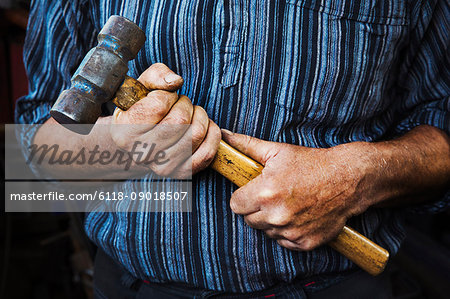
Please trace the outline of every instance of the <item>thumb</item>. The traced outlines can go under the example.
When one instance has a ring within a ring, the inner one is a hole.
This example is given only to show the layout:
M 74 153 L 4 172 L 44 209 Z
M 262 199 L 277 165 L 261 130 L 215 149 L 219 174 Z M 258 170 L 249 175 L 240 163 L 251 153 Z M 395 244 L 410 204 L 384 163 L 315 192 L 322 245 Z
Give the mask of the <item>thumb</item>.
M 235 133 L 225 129 L 222 129 L 222 135 L 223 139 L 233 147 L 241 152 L 246 155 L 252 158 L 263 165 L 265 165 L 266 161 L 270 159 L 274 152 L 274 142 L 265 141 L 257 138 L 246 135 Z
M 181 88 L 184 82 L 183 78 L 168 68 L 165 64 L 161 63 L 156 63 L 151 65 L 148 69 L 144 71 L 138 79 L 146 88 L 151 90 L 158 89 L 168 91 L 175 91 Z

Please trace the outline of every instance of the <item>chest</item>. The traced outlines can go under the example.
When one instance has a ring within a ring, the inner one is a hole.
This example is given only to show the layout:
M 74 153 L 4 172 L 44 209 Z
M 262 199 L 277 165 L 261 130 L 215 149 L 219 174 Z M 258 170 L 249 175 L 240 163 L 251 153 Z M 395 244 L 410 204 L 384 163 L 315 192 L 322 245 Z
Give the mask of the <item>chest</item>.
M 130 66 L 130 75 L 137 76 L 153 63 L 161 61 L 183 76 L 186 82 L 182 92 L 190 97 L 195 103 L 206 107 L 210 117 L 228 127 L 235 126 L 242 131 L 255 130 L 255 123 L 249 120 L 270 112 L 273 116 L 272 122 L 283 124 L 326 127 L 342 125 L 371 118 L 389 108 L 391 103 L 387 94 L 394 81 L 392 75 L 395 70 L 407 31 L 408 13 L 405 1 L 391 0 L 381 1 L 369 0 L 355 1 L 333 0 L 286 0 L 280 1 L 236 0 L 203 1 L 199 0 L 105 1 L 93 3 L 92 17 L 100 28 L 111 14 L 122 15 L 137 23 L 146 32 L 147 40 L 137 58 Z M 230 116 L 225 114 L 231 109 L 236 113 L 233 124 Z

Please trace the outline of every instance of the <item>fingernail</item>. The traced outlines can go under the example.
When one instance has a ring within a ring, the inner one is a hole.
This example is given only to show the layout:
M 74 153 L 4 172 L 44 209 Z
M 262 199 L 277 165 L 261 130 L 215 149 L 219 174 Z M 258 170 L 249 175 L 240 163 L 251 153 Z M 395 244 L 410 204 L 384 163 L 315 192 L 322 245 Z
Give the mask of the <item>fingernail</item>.
M 177 80 L 179 80 L 180 76 L 176 74 L 172 73 L 165 76 L 164 81 L 165 79 L 166 83 L 170 84 L 176 81 Z

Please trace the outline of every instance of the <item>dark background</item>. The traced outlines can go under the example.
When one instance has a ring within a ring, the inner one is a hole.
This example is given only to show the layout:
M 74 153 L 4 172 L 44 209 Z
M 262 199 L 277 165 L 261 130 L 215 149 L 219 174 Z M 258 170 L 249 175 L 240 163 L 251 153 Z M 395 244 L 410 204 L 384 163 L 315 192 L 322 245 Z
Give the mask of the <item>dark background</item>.
M 0 298 L 92 298 L 92 261 L 95 254 L 95 247 L 86 237 L 82 229 L 83 215 L 75 213 L 4 213 L 4 196 L 2 196 L 0 226 Z M 407 215 L 407 237 L 399 252 L 392 260 L 387 269 L 395 298 L 450 298 L 450 210 L 436 215 Z M 2 161 L 4 163 L 4 124 L 13 123 L 15 100 L 28 93 L 28 84 L 22 60 L 23 44 L 26 29 L 29 1 L 0 0 L 0 98 L 2 106 L 0 110 Z M 4 182 L 4 165 L 2 166 L 2 177 Z

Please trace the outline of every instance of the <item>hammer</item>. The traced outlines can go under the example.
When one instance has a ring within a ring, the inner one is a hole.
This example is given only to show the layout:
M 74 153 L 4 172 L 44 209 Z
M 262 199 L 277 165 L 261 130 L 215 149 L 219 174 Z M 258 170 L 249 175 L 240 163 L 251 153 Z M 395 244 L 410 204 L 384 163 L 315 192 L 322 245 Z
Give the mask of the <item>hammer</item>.
M 137 25 L 125 18 L 118 16 L 111 16 L 98 35 L 98 45 L 89 51 L 74 74 L 71 80 L 71 87 L 61 93 L 50 112 L 51 116 L 61 124 L 94 124 L 97 120 L 101 113 L 101 105 L 110 100 L 118 107 L 123 110 L 127 110 L 135 103 L 147 95 L 150 91 L 138 81 L 126 75 L 128 68 L 127 63 L 136 56 L 145 41 L 145 34 Z M 338 236 L 327 244 L 348 258 L 360 267 L 372 275 L 380 274 L 384 269 L 389 258 L 389 252 L 349 227 L 345 226 Z M 263 166 L 232 147 L 223 141 L 221 141 L 214 159 L 210 166 L 239 187 L 243 186 L 262 172 Z M 84 126 L 69 126 L 67 127 L 81 134 L 88 134 L 91 128 Z

